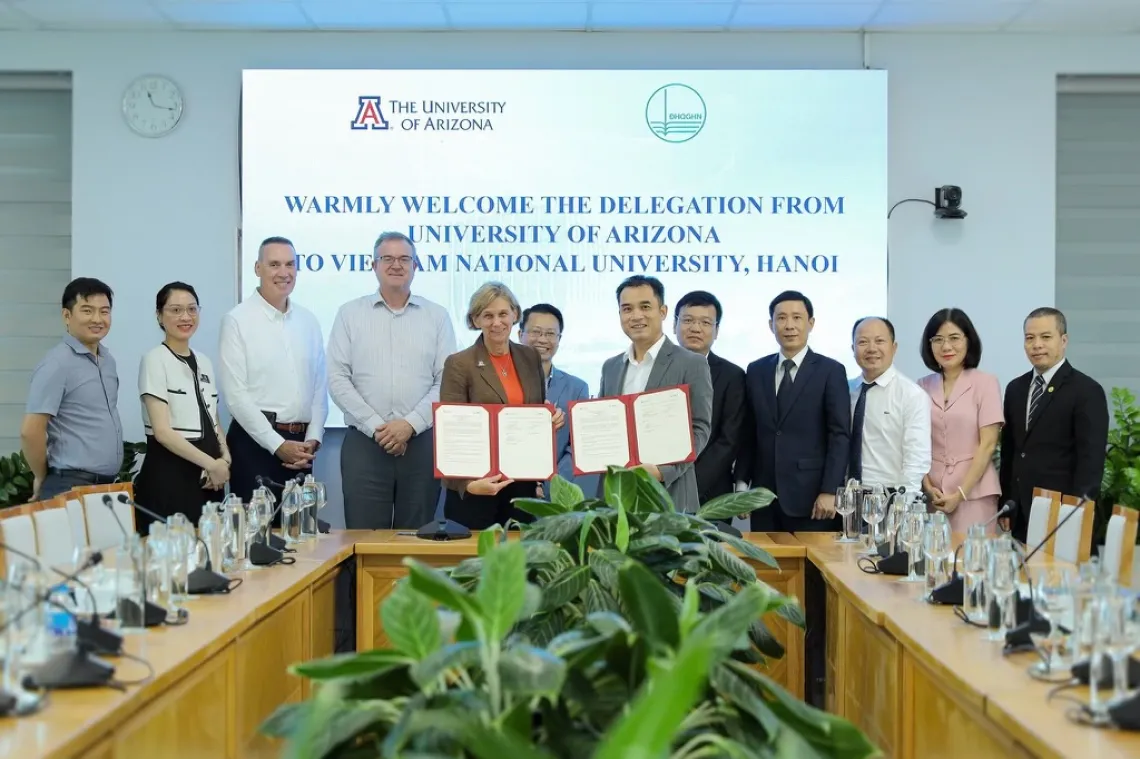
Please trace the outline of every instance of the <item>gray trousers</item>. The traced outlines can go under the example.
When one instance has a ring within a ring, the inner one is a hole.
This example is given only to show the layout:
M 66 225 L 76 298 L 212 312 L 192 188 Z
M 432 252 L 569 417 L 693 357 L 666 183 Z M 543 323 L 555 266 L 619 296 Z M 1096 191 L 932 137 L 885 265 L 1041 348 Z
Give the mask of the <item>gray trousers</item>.
M 440 494 L 440 484 L 434 477 L 432 429 L 411 437 L 404 456 L 392 456 L 373 440 L 357 430 L 351 428 L 346 431 L 340 459 L 346 529 L 417 529 L 434 518 Z

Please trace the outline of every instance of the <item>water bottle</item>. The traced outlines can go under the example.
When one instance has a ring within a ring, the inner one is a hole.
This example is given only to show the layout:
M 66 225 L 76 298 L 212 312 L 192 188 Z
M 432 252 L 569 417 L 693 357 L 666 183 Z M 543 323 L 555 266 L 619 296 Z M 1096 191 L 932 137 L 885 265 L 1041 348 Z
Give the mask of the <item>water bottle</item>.
M 120 634 L 145 632 L 145 558 L 141 539 L 138 534 L 131 532 L 125 542 L 115 550 L 116 601 L 115 612 Z
M 317 521 L 317 510 L 319 506 L 319 488 L 312 474 L 307 474 L 302 488 L 301 497 L 300 524 L 300 539 L 318 538 Z
M 226 499 L 221 516 L 222 522 L 229 522 L 232 526 L 232 533 L 228 539 L 231 544 L 232 561 L 234 566 L 240 568 L 246 564 L 248 539 L 247 534 L 247 512 L 241 498 L 232 492 Z
M 300 542 L 300 516 L 301 498 L 300 489 L 294 481 L 290 481 L 286 486 L 282 496 L 281 516 L 282 536 L 287 544 Z
M 74 616 L 71 612 L 73 605 L 69 590 L 66 585 L 61 584 L 52 588 L 45 604 L 44 614 L 46 626 L 45 652 L 48 657 L 57 653 L 70 651 L 75 648 L 77 631 Z

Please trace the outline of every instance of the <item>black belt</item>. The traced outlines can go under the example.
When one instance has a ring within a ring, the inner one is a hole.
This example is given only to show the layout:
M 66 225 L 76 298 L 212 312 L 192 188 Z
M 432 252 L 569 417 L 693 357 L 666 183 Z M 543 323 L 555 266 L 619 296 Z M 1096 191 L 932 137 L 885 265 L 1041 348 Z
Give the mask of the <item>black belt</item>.
M 82 480 L 97 485 L 116 483 L 119 475 L 103 475 L 90 472 L 83 470 L 49 468 L 47 473 L 65 477 Z

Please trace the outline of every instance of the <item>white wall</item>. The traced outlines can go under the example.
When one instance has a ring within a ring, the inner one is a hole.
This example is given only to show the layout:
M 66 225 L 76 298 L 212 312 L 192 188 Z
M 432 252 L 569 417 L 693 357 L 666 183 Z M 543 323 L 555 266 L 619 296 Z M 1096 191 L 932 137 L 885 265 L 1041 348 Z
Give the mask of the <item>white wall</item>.
M 154 294 L 164 282 L 182 278 L 198 287 L 204 309 L 198 347 L 214 353 L 220 318 L 237 297 L 238 155 L 240 76 L 242 68 L 857 68 L 863 64 L 864 44 L 858 35 L 652 34 L 106 34 L 0 33 L 0 70 L 73 71 L 73 273 L 103 278 L 117 290 L 116 319 L 109 341 L 127 378 L 119 403 L 128 439 L 142 439 L 141 423 L 129 375 L 159 334 L 150 317 Z M 914 203 L 900 207 L 891 219 L 889 313 L 899 330 L 899 366 L 914 377 L 923 373 L 916 346 L 925 321 L 938 306 L 957 305 L 971 313 L 986 342 L 984 366 L 1007 381 L 1025 369 L 1020 336 L 1020 320 L 1031 307 L 1052 303 L 1054 288 L 1055 145 L 1056 74 L 1140 74 L 1140 45 L 1131 37 L 869 35 L 867 65 L 890 71 L 890 197 L 930 197 L 936 184 L 961 184 L 969 217 L 964 223 L 935 222 L 929 208 Z M 134 77 L 148 72 L 169 75 L 182 85 L 187 100 L 184 121 L 167 139 L 145 140 L 130 134 L 120 115 L 121 92 Z M 339 496 L 335 438 L 322 455 L 323 477 Z M 295 105 L 283 101 L 278 118 L 288 119 Z

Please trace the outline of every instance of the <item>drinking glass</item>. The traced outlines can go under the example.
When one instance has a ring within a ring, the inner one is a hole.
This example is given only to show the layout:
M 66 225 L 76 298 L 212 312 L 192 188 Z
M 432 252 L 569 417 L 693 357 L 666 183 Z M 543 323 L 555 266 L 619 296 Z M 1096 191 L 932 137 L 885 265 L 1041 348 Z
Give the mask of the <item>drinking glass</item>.
M 945 581 L 948 574 L 945 569 L 945 565 L 948 558 L 953 556 L 951 527 L 945 514 L 941 512 L 936 512 L 927 516 L 927 521 L 924 534 L 923 549 L 926 566 L 925 576 L 926 582 L 926 593 L 923 598 L 928 597 L 929 593 Z
M 991 550 L 987 569 L 986 584 L 997 603 L 1000 611 L 999 626 L 994 639 L 1004 641 L 1008 630 L 1008 619 L 1010 615 L 1011 600 L 1018 588 L 1020 569 L 1020 560 L 1010 544 L 999 542 L 994 544 Z
M 963 600 L 968 619 L 983 623 L 988 616 L 988 610 L 984 604 L 984 594 L 982 586 L 986 568 L 986 558 L 987 536 L 984 528 L 980 523 L 970 526 L 963 548 L 962 572 L 965 579 Z
M 925 516 L 922 512 L 913 510 L 905 513 L 899 528 L 898 537 L 908 555 L 908 574 L 899 582 L 912 583 L 924 582 L 924 577 L 917 574 L 918 550 L 923 542 L 925 526 Z
M 1129 593 L 1120 591 L 1106 595 L 1104 609 L 1106 626 L 1105 635 L 1105 652 L 1111 661 L 1113 670 L 1113 693 L 1109 703 L 1117 703 L 1128 697 L 1128 664 L 1132 653 L 1140 641 L 1140 620 L 1137 616 L 1136 599 Z
M 850 489 L 845 487 L 837 490 L 835 504 L 836 512 L 842 516 L 842 531 L 836 541 L 838 543 L 856 543 L 860 540 L 857 535 L 852 535 L 851 515 L 856 511 L 856 495 Z
M 885 497 L 880 493 L 870 492 L 864 495 L 862 515 L 864 520 L 870 527 L 869 547 L 865 555 L 878 556 L 878 526 L 885 519 L 886 513 Z
M 1064 669 L 1065 663 L 1061 653 L 1062 638 L 1061 629 L 1061 621 L 1073 605 L 1071 574 L 1067 568 L 1057 565 L 1038 567 L 1033 595 L 1035 609 L 1050 625 L 1050 630 L 1044 646 L 1048 654 L 1035 667 L 1039 673 L 1046 674 L 1058 669 Z

